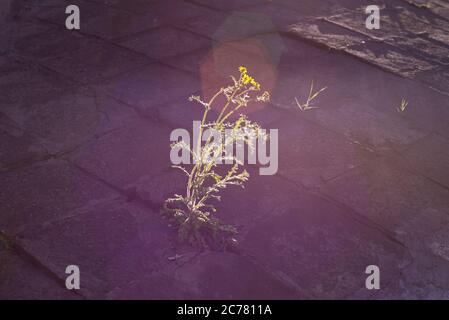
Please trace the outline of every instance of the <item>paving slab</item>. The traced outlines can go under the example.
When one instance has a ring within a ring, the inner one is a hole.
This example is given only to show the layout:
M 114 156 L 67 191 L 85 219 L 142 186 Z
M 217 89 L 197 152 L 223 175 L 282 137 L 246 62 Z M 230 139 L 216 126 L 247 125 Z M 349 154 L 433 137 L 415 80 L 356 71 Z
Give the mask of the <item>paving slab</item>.
M 41 145 L 51 154 L 57 154 L 71 151 L 82 145 L 95 137 L 124 125 L 129 119 L 136 116 L 129 108 L 120 104 L 111 98 L 92 89 L 79 87 L 61 92 L 57 95 L 47 101 L 30 105 L 24 103 L 14 109 L 10 108 L 7 109 L 16 111 L 11 115 L 17 124 L 28 134 L 35 137 L 34 141 L 36 146 Z
M 105 293 L 115 286 L 160 269 L 172 254 L 171 245 L 171 235 L 160 216 L 147 208 L 136 206 L 123 199 L 103 199 L 97 198 L 96 202 L 66 213 L 65 217 L 60 217 L 43 224 L 31 226 L 23 230 L 17 238 L 20 245 L 50 270 L 61 278 L 65 279 L 65 269 L 67 265 L 77 265 L 80 269 L 81 279 L 81 288 L 78 293 L 89 298 L 104 298 Z M 54 242 L 55 237 L 60 240 Z
M 71 53 L 81 48 L 85 48 L 94 44 L 97 40 L 87 38 L 77 32 L 67 30 L 65 27 L 57 28 L 53 27 L 48 30 L 35 34 L 26 35 L 14 41 L 14 52 L 19 56 L 20 56 L 37 61 L 50 58 L 60 57 Z
M 153 28 L 157 25 L 157 20 L 150 11 L 146 14 L 141 12 L 140 14 L 114 8 L 106 5 L 96 4 L 91 2 L 80 7 L 80 10 L 92 12 L 98 12 L 99 14 L 87 20 L 83 20 L 83 25 L 80 30 L 84 33 L 105 39 L 111 40 L 125 37 L 129 35 L 134 34 Z
M 1 148 L 0 157 L 0 172 L 6 171 L 12 168 L 22 166 L 40 160 L 44 160 L 49 156 L 47 151 L 43 145 L 36 137 L 31 136 L 12 124 L 7 117 L 0 113 L 0 144 Z
M 2 93 L 0 99 L 1 111 L 13 121 L 19 127 L 23 126 L 25 120 L 24 111 L 32 109 L 33 104 L 43 103 L 52 99 L 58 94 L 75 86 L 73 82 L 38 66 L 27 63 L 20 59 L 5 56 L 0 58 L 0 69 L 1 73 L 0 82 L 0 86 Z
M 312 82 L 314 86 L 314 91 L 317 91 L 324 87 L 328 88 L 321 94 L 313 101 L 314 105 L 320 107 L 327 105 L 336 104 L 342 100 L 352 98 L 356 99 L 365 98 L 369 93 L 369 89 L 375 84 L 366 82 L 368 75 L 376 69 L 334 52 L 330 53 L 326 50 L 319 50 L 301 41 L 298 41 L 299 48 L 303 48 L 304 52 L 298 56 L 294 51 L 282 56 L 276 69 L 278 75 L 278 79 L 271 95 L 273 104 L 286 108 L 296 105 L 295 97 L 301 104 L 306 101 Z
M 90 2 L 92 2 L 108 6 L 125 11 L 126 11 L 139 14 L 144 12 L 151 11 L 152 8 L 154 8 L 154 2 L 156 1 L 138 0 L 93 0 Z
M 449 218 L 448 213 L 449 199 L 447 190 L 427 179 L 404 170 L 400 159 L 394 160 L 382 161 L 358 168 L 322 186 L 322 191 L 354 209 L 362 215 L 373 221 L 392 233 L 412 250 L 430 251 L 433 242 L 432 237 L 440 230 L 444 230 Z
M 232 84 L 231 75 L 238 77 L 240 66 L 244 66 L 250 71 L 248 71 L 258 82 L 263 84 L 260 90 L 272 92 L 277 79 L 276 63 L 269 53 L 268 48 L 265 44 L 257 39 L 253 39 L 243 42 L 219 42 L 201 61 L 199 68 L 201 84 L 202 96 L 209 100 L 221 87 Z M 254 103 L 249 105 L 244 109 L 247 115 L 259 110 L 264 106 L 264 103 Z M 212 108 L 217 111 L 224 101 L 218 101 Z
M 425 29 L 432 27 L 423 21 L 418 19 L 413 12 L 404 7 L 399 7 L 391 5 L 387 6 L 384 5 L 380 7 L 382 11 L 382 26 L 378 29 L 369 29 L 365 27 L 365 22 L 367 15 L 364 11 L 364 7 L 361 6 L 355 10 L 353 10 L 342 8 L 338 13 L 325 18 L 325 20 L 366 36 L 373 39 L 385 41 L 388 39 L 399 37 L 404 37 L 411 34 L 420 35 Z M 419 27 L 424 28 L 421 31 L 415 32 L 418 26 L 415 24 L 419 24 Z M 401 22 L 410 22 L 410 26 L 401 24 Z M 402 16 L 402 20 L 396 18 L 401 14 Z
M 213 12 L 212 10 L 183 1 L 179 0 L 172 0 L 168 1 L 152 1 L 144 3 L 143 1 L 127 3 L 116 1 L 115 3 L 108 1 L 85 2 L 80 5 L 80 10 L 101 13 L 89 18 L 85 21 L 81 30 L 84 33 L 106 39 L 118 39 L 157 27 L 166 26 L 176 21 L 180 21 Z
M 272 32 L 276 29 L 269 17 L 259 14 L 247 11 L 237 11 L 228 14 L 221 12 L 213 12 L 199 18 L 198 17 L 177 22 L 174 24 L 181 29 L 187 30 L 206 37 L 215 41 L 230 41 L 242 39 L 255 35 Z
M 423 139 L 422 139 L 414 145 L 409 148 L 403 155 L 404 162 L 410 167 L 420 172 L 424 176 L 429 178 L 437 182 L 449 190 L 449 140 L 438 135 L 433 134 Z
M 443 106 L 448 104 L 447 97 L 431 89 L 426 85 L 415 81 L 401 78 L 336 52 L 326 52 L 324 49 L 322 54 L 314 54 L 314 50 L 307 50 L 310 54 L 305 54 L 297 58 L 294 51 L 281 57 L 277 71 L 279 80 L 272 92 L 272 99 L 273 104 L 285 109 L 297 109 L 295 98 L 301 103 L 305 103 L 313 80 L 314 91 L 327 87 L 313 102 L 313 106 L 319 108 L 300 113 L 307 116 L 323 111 L 331 110 L 343 110 L 347 104 L 352 105 L 361 113 L 368 118 L 370 114 L 381 119 L 385 130 L 392 132 L 401 128 L 404 138 L 416 130 L 425 132 L 436 131 L 446 136 L 447 128 L 446 124 L 449 118 L 448 110 Z M 409 103 L 405 112 L 397 112 L 403 98 Z M 302 42 L 298 41 L 302 47 L 307 48 Z M 329 115 L 333 112 L 328 111 Z
M 89 93 L 71 91 L 59 96 L 51 101 L 43 104 L 34 105 L 31 110 L 23 110 L 23 126 L 26 130 L 39 136 L 50 153 L 54 154 L 61 152 L 72 150 L 82 144 L 92 136 L 101 114 L 95 107 L 95 101 L 93 97 L 89 97 Z
M 82 168 L 94 176 L 112 185 L 123 190 L 133 189 L 135 183 L 145 176 L 152 176 L 171 166 L 170 157 L 170 129 L 155 122 L 144 119 L 138 119 L 128 125 L 118 128 L 89 142 L 80 148 L 76 152 L 69 156 L 70 161 Z
M 239 187 L 229 188 L 221 192 L 222 198 L 221 202 L 210 201 L 215 204 L 217 210 L 216 217 L 228 224 L 236 226 L 239 232 L 236 236 L 236 238 L 244 248 L 245 235 L 252 229 L 254 224 L 261 221 L 266 221 L 274 217 L 279 216 L 290 210 L 291 206 L 290 204 L 291 200 L 300 197 L 308 192 L 305 188 L 285 179 L 283 179 L 275 175 L 261 175 L 258 167 L 254 166 L 250 166 L 245 168 L 250 175 L 249 180 L 245 183 L 244 188 Z
M 230 224 L 238 228 L 239 232 L 236 238 L 241 238 L 255 221 L 259 221 L 279 214 L 288 209 L 289 200 L 295 197 L 299 194 L 307 192 L 306 189 L 284 180 L 276 176 L 266 176 L 260 175 L 259 168 L 255 166 L 247 166 L 245 169 L 250 175 L 249 181 L 245 183 L 244 188 L 233 186 L 225 189 L 220 192 L 222 199 L 220 202 L 212 198 L 209 203 L 215 206 L 217 210 L 214 216 L 227 224 Z M 169 168 L 158 174 L 151 176 L 143 176 L 135 185 L 137 194 L 140 198 L 161 208 L 164 201 L 175 194 L 186 194 L 187 177 L 180 170 L 173 168 Z M 230 169 L 230 165 L 217 167 L 215 171 L 220 173 Z M 186 168 L 188 170 L 192 167 L 187 165 Z M 238 170 L 244 170 L 241 166 Z
M 377 30 L 368 30 L 364 25 L 366 15 L 362 7 L 355 9 L 340 9 L 340 13 L 325 17 L 320 17 L 299 23 L 291 27 L 290 32 L 299 36 L 332 48 L 348 53 L 388 71 L 409 78 L 416 78 L 443 92 L 447 92 L 447 76 L 443 73 L 436 70 L 444 71 L 447 64 L 447 46 L 444 42 L 445 37 L 438 37 L 440 43 L 430 40 L 429 35 L 434 33 L 441 34 L 441 29 L 428 21 L 425 15 L 418 17 L 418 11 L 409 7 L 397 6 L 388 4 L 383 6 L 383 27 Z M 439 79 L 428 75 L 443 74 Z
M 278 77 L 279 66 L 283 63 L 284 68 L 290 67 L 293 61 L 306 65 L 328 52 L 315 48 L 305 43 L 274 33 L 267 34 L 250 37 L 244 40 L 239 40 L 224 42 L 216 42 L 212 48 L 204 48 L 191 53 L 162 60 L 166 63 L 201 76 L 203 94 L 209 95 L 229 81 L 229 76 L 238 74 L 238 67 L 242 65 L 246 66 L 259 82 L 264 84 L 263 89 L 269 91 L 273 95 L 275 92 L 275 87 L 280 79 Z
M 28 261 L 22 256 L 18 255 L 10 249 L 0 249 L 0 259 L 2 263 L 0 267 L 0 299 L 5 300 L 25 300 L 34 299 L 32 300 L 49 299 L 58 300 L 67 299 L 76 300 L 81 298 L 78 295 L 74 294 L 66 289 L 62 281 L 59 282 L 53 278 L 47 275 L 41 270 Z
M 362 298 L 448 299 L 449 227 L 447 166 L 449 133 L 448 4 L 440 0 L 428 2 L 417 0 L 378 1 L 383 16 L 381 30 L 367 30 L 364 24 L 366 16 L 359 1 L 272 1 L 258 0 L 232 1 L 174 0 L 170 1 L 116 0 L 50 0 L 43 2 L 20 1 L 7 28 L 0 30 L 0 136 L 1 146 L 0 231 L 14 241 L 16 251 L 0 249 L 0 296 L 24 298 L 74 298 L 62 288 L 67 264 L 78 264 L 81 268 L 81 298 L 151 299 Z M 243 64 L 271 95 L 271 103 L 247 106 L 244 113 L 267 129 L 279 129 L 279 174 L 261 177 L 258 165 L 246 166 L 251 176 L 245 189 L 226 188 L 215 217 L 238 228 L 236 253 L 206 251 L 202 253 L 176 242 L 176 232 L 160 214 L 162 202 L 174 193 L 185 193 L 186 178 L 182 172 L 170 167 L 170 132 L 177 127 L 191 131 L 192 120 L 200 120 L 202 107 L 186 100 L 190 94 L 208 97 L 228 82 Z M 65 30 L 65 6 L 76 3 L 81 8 L 81 31 Z M 382 291 L 365 290 L 366 265 L 380 265 Z M 312 80 L 316 89 L 328 87 L 315 102 L 318 108 L 302 112 L 294 100 L 305 101 Z M 403 98 L 410 102 L 404 112 L 397 110 Z
M 270 176 L 260 174 L 259 167 L 252 165 L 244 168 L 250 175 L 249 181 L 245 183 L 245 189 L 237 186 L 227 188 L 221 191 L 222 201 L 218 201 L 211 199 L 209 203 L 215 206 L 217 210 L 214 216 L 227 224 L 235 226 L 239 231 L 237 239 L 242 238 L 254 222 L 266 219 L 280 214 L 289 209 L 289 201 L 300 194 L 307 193 L 306 189 L 291 182 L 280 178 L 274 175 Z M 175 194 L 185 194 L 187 181 L 187 177 L 180 170 L 173 168 L 167 168 L 161 172 L 153 175 L 141 176 L 138 181 L 132 184 L 139 198 L 150 203 L 154 204 L 156 208 L 161 208 L 164 201 Z M 215 171 L 222 174 L 226 170 L 230 170 L 230 165 L 224 166 L 225 165 L 216 167 Z M 192 166 L 186 165 L 188 171 Z M 241 166 L 239 170 L 244 170 Z
M 56 72 L 61 74 L 68 78 L 84 84 L 94 84 L 102 82 L 108 79 L 131 70 L 135 70 L 149 64 L 153 61 L 140 54 L 131 52 L 128 50 L 109 44 L 97 43 L 76 51 L 64 56 L 47 59 L 41 62 L 41 64 Z
M 154 107 L 167 102 L 174 101 L 182 97 L 187 97 L 198 91 L 199 87 L 198 80 L 194 77 L 184 72 L 157 63 L 153 63 L 139 69 L 131 71 L 108 80 L 103 85 L 109 94 L 119 100 L 131 106 L 136 107 L 150 115 L 154 115 Z
M 209 47 L 211 42 L 209 39 L 181 30 L 171 27 L 160 27 L 162 28 L 153 29 L 147 32 L 141 33 L 125 38 L 118 43 L 134 51 L 142 53 L 151 58 L 158 59 L 165 59 L 174 56 L 192 52 L 205 47 Z M 172 45 L 176 42 L 176 46 Z
M 449 100 L 449 96 L 437 92 L 428 87 L 416 82 L 407 82 L 400 85 L 398 81 L 387 81 L 384 85 L 391 85 L 395 92 L 391 99 L 395 102 L 386 103 L 386 94 L 379 94 L 379 103 L 391 108 L 389 109 L 390 115 L 393 111 L 397 115 L 409 122 L 411 126 L 425 132 L 434 132 L 449 138 L 449 132 L 447 124 L 449 117 L 449 111 L 447 107 Z M 400 104 L 403 97 L 409 102 L 405 112 L 396 112 L 396 109 Z M 375 93 L 379 93 L 379 86 Z M 395 106 L 394 111 L 391 109 Z
M 293 1 L 287 0 L 278 0 L 274 2 L 272 1 L 266 1 L 269 3 L 283 6 L 286 8 L 292 9 L 301 15 L 301 17 L 310 16 L 324 15 L 332 12 L 336 8 L 340 8 L 341 6 L 345 6 L 347 1 L 343 0 L 338 2 L 337 6 L 334 1 L 325 0 L 321 0 L 318 2 L 315 0 Z
M 301 297 L 296 291 L 247 258 L 232 253 L 220 252 L 204 252 L 204 253 L 188 256 L 184 262 L 182 257 L 178 259 L 183 262 L 173 261 L 160 271 L 142 277 L 123 286 L 114 288 L 106 297 L 116 299 L 194 299 L 292 299 Z
M 420 130 L 415 127 L 398 114 L 385 114 L 381 113 L 369 106 L 368 102 L 362 101 L 355 102 L 355 99 L 349 99 L 346 101 L 341 101 L 341 104 L 332 106 L 328 105 L 321 106 L 317 104 L 318 108 L 301 112 L 301 116 L 327 129 L 332 130 L 348 137 L 351 140 L 369 146 L 378 152 L 401 151 L 414 142 L 424 137 L 427 133 Z M 293 105 L 292 109 L 296 108 Z
M 190 2 L 195 3 L 212 8 L 216 10 L 224 11 L 225 12 L 238 10 L 244 8 L 258 4 L 266 2 L 266 0 L 242 0 L 244 1 L 233 0 L 227 1 L 225 4 L 223 1 L 217 0 L 190 0 Z
M 165 64 L 190 73 L 194 75 L 199 75 L 199 71 L 202 60 L 208 55 L 211 50 L 210 46 L 209 47 L 201 48 L 181 55 L 173 56 L 175 57 L 163 58 L 162 60 Z
M 39 225 L 45 222 L 68 214 L 71 210 L 84 205 L 96 199 L 116 196 L 113 190 L 85 175 L 80 171 L 61 160 L 48 160 L 29 166 L 7 172 L 1 173 L 1 183 L 0 202 L 2 217 L 0 224 L 0 229 L 12 238 L 21 230 L 31 225 Z
M 0 31 L 0 40 L 1 46 L 0 53 L 4 52 L 8 52 L 14 48 L 14 44 L 16 43 L 25 37 L 29 37 L 31 35 L 41 33 L 45 31 L 50 31 L 51 27 L 44 23 L 37 21 L 30 21 L 26 19 L 22 19 L 25 21 L 18 21 L 10 22 L 6 24 L 2 24 L 2 27 Z
M 74 1 L 64 0 L 57 1 L 53 0 L 42 2 L 22 2 L 23 7 L 27 8 L 29 18 L 35 19 L 54 25 L 58 30 L 65 31 L 67 35 L 71 33 L 78 33 L 75 31 L 67 30 L 65 24 L 68 14 L 65 13 L 66 9 L 69 5 L 77 5 L 80 9 L 80 18 L 82 15 L 81 21 L 87 21 L 93 18 L 100 13 L 88 10 L 82 10 L 90 7 L 89 1 L 77 0 Z
M 449 16 L 449 10 L 448 5 L 444 1 L 438 0 L 430 2 L 427 2 L 419 0 L 404 0 L 404 1 L 417 7 L 418 8 L 429 10 L 431 13 L 442 18 L 446 18 L 446 20 Z
M 9 0 L 2 3 L 0 17 L 0 23 L 2 23 L 8 18 L 11 13 L 12 9 L 12 1 Z
M 220 12 L 213 12 L 209 14 L 201 17 L 201 19 L 197 18 L 194 18 L 176 22 L 173 24 L 180 29 L 189 31 L 206 37 L 212 40 L 214 40 L 213 36 L 217 29 L 223 24 L 227 17 L 226 13 Z
M 188 1 L 178 0 L 173 0 L 171 1 L 156 1 L 150 4 L 148 11 L 143 18 L 144 20 L 148 21 L 152 21 L 154 26 L 158 26 L 174 24 L 180 22 L 190 19 L 197 18 L 201 16 L 206 16 L 214 13 L 214 11 L 204 6 L 197 5 L 194 3 Z
M 118 38 L 153 28 L 168 25 L 196 17 L 213 13 L 214 11 L 204 6 L 200 6 L 190 2 L 181 0 L 159 1 L 113 1 L 98 0 L 90 2 L 85 6 L 97 7 L 103 14 L 92 19 L 86 24 L 86 32 L 103 38 L 112 39 Z M 93 2 L 103 5 L 97 6 Z
M 310 14 L 310 11 L 301 9 L 297 10 L 290 6 L 284 6 L 282 2 L 274 1 L 265 1 L 265 3 L 241 9 L 240 11 L 245 13 L 244 17 L 256 24 L 265 25 L 270 26 L 272 32 L 275 32 L 288 30 L 288 27 Z M 303 5 L 307 7 L 307 4 Z
M 243 249 L 261 264 L 267 266 L 286 281 L 308 293 L 311 297 L 330 298 L 348 298 L 356 296 L 368 298 L 372 293 L 365 289 L 365 268 L 370 265 L 378 265 L 382 271 L 383 279 L 387 283 L 399 275 L 402 268 L 409 260 L 406 250 L 401 245 L 387 237 L 371 226 L 357 222 L 351 216 L 351 208 L 342 208 L 321 198 L 304 195 L 297 195 L 296 199 L 291 199 L 288 210 L 271 218 L 252 224 L 252 228 L 241 242 Z
M 447 268 L 447 263 L 442 262 L 440 258 L 430 255 L 423 255 L 414 261 L 404 269 L 400 277 L 392 280 L 387 287 L 383 287 L 373 297 L 373 299 L 387 299 L 440 300 L 448 299 L 448 292 L 449 282 Z
M 189 294 L 184 296 L 185 298 L 204 299 L 290 299 L 306 298 L 298 292 L 284 283 L 277 277 L 272 275 L 266 270 L 257 265 L 257 263 L 245 257 L 229 253 L 206 252 L 193 258 L 189 262 L 177 267 L 172 271 L 169 267 L 162 271 L 162 272 L 183 284 L 184 287 L 189 288 Z M 217 275 L 211 276 L 212 272 Z
M 279 139 L 278 147 L 279 159 L 279 174 L 298 183 L 311 187 L 315 187 L 326 181 L 334 178 L 362 164 L 371 157 L 375 157 L 375 153 L 368 147 L 342 136 L 337 135 L 333 132 L 295 116 L 291 116 L 275 123 L 271 124 L 271 128 L 275 128 L 279 130 Z

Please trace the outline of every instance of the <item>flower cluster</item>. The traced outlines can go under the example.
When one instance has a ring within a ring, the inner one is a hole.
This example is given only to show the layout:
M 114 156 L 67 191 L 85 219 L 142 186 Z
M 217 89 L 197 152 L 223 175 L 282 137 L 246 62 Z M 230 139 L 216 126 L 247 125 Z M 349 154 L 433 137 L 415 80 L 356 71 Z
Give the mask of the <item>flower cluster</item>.
M 240 79 L 244 85 L 250 84 L 253 86 L 258 90 L 260 89 L 260 84 L 252 77 L 248 75 L 247 70 L 244 66 L 240 66 L 239 68 L 240 74 Z
M 253 97 L 249 94 L 253 91 L 260 91 L 260 84 L 252 77 L 248 74 L 247 69 L 243 66 L 239 66 L 240 76 L 238 80 L 231 76 L 234 84 L 224 88 L 222 88 L 222 93 L 225 95 L 229 102 L 231 102 L 236 105 L 237 105 L 237 109 L 241 107 L 247 106 L 250 101 L 262 102 L 266 102 L 270 100 L 270 94 L 266 91 L 261 95 Z

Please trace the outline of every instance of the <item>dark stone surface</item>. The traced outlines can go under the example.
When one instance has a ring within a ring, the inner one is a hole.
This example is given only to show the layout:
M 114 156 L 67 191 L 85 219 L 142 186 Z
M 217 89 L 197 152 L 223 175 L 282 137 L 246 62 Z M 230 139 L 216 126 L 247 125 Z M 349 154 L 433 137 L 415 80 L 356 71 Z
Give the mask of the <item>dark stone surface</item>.
M 372 299 L 448 298 L 449 229 L 449 139 L 448 5 L 442 1 L 395 0 L 381 2 L 381 30 L 366 30 L 362 4 L 356 0 L 328 1 L 259 0 L 222 1 L 64 0 L 29 1 L 16 0 L 0 34 L 0 297 L 8 299 L 41 298 L 70 299 L 88 298 L 125 299 L 266 299 L 349 298 Z M 251 175 L 245 189 L 226 188 L 215 217 L 238 228 L 237 247 L 233 252 L 200 251 L 177 242 L 176 232 L 160 214 L 161 205 L 168 196 L 185 191 L 186 176 L 169 166 L 169 132 L 179 127 L 191 130 L 192 120 L 200 120 L 202 107 L 186 100 L 190 94 L 210 97 L 216 89 L 227 84 L 243 64 L 271 95 L 271 103 L 248 106 L 243 112 L 267 129 L 279 129 L 279 170 L 275 176 L 261 176 L 256 165 L 245 166 Z M 64 288 L 65 268 L 71 263 L 81 267 L 81 290 L 74 294 Z M 66 5 L 77 4 L 81 10 L 81 31 L 68 31 L 64 27 Z M 366 266 L 376 263 L 381 269 L 381 291 L 365 290 Z M 328 87 L 314 102 L 315 109 L 301 111 L 294 100 L 305 101 L 312 81 L 316 89 Z M 403 97 L 410 103 L 404 112 L 397 111 Z
M 147 32 L 128 37 L 120 41 L 120 44 L 134 51 L 142 53 L 149 57 L 157 59 L 164 59 L 190 52 L 209 46 L 209 40 L 200 36 L 181 30 L 171 27 L 164 27 L 162 28 L 154 29 Z
M 5 300 L 43 299 L 58 299 L 56 300 L 67 299 L 76 300 L 82 297 L 66 289 L 63 281 L 59 281 L 46 273 L 45 268 L 38 268 L 25 258 L 15 253 L 10 249 L 0 248 L 0 258 L 2 262 L 0 269 L 0 299 Z
M 422 175 L 431 179 L 439 183 L 449 190 L 449 140 L 438 135 L 433 134 L 423 139 L 422 139 L 404 153 L 404 162 L 414 169 L 419 171 Z
M 323 182 L 334 178 L 362 164 L 369 158 L 374 156 L 373 151 L 364 145 L 355 142 L 299 118 L 290 117 L 271 125 L 279 129 L 279 173 L 292 180 L 307 186 L 316 186 Z
M 297 195 L 296 199 L 290 201 L 288 209 L 258 223 L 254 223 L 242 242 L 249 253 L 263 263 L 269 266 L 271 270 L 298 287 L 312 298 L 340 298 L 361 296 L 369 298 L 369 292 L 360 290 L 364 285 L 365 278 L 361 276 L 368 265 L 374 264 L 380 267 L 385 278 L 381 281 L 386 283 L 399 276 L 402 264 L 407 261 L 407 251 L 397 243 L 387 239 L 372 227 L 360 224 L 349 217 L 351 213 L 347 208 L 340 208 L 336 205 L 319 198 Z
M 145 67 L 120 75 L 109 80 L 104 85 L 107 91 L 114 97 L 127 104 L 149 112 L 151 114 L 153 109 L 158 105 L 176 100 L 182 97 L 187 97 L 192 93 L 198 91 L 199 88 L 197 80 L 187 73 L 159 64 L 154 63 Z
M 64 279 L 66 265 L 77 264 L 82 272 L 81 280 L 83 289 L 78 292 L 87 298 L 102 298 L 112 287 L 129 280 L 137 279 L 141 274 L 147 274 L 160 269 L 169 262 L 168 257 L 172 256 L 171 242 L 172 236 L 168 228 L 158 214 L 126 202 L 126 199 L 97 199 L 97 201 L 69 212 L 64 216 L 41 225 L 32 226 L 22 231 L 18 236 L 20 245 L 57 275 Z M 55 236 L 59 237 L 58 241 L 51 241 Z
M 382 161 L 358 168 L 351 172 L 325 184 L 322 188 L 328 195 L 348 205 L 355 210 L 394 234 L 399 239 L 411 250 L 420 248 L 424 246 L 430 247 L 436 232 L 448 224 L 449 192 L 425 178 L 405 170 L 403 160 L 399 159 L 394 163 Z
M 116 288 L 108 294 L 107 298 L 120 299 L 140 298 L 149 299 L 291 299 L 306 298 L 255 263 L 250 259 L 230 253 L 206 252 L 195 255 L 185 254 L 185 260 L 178 263 L 172 262 L 160 271 L 140 277 L 138 281 L 133 281 L 124 286 Z M 148 288 L 160 288 L 157 294 Z
M 2 114 L 0 114 L 0 145 L 2 150 L 3 150 L 0 156 L 0 171 L 6 171 L 12 168 L 28 164 L 40 159 L 45 159 L 48 157 L 48 153 L 41 143 L 37 142 L 35 138 L 27 134 L 13 124 Z
M 437 79 L 429 75 L 444 73 L 445 68 L 438 72 L 439 66 L 447 66 L 448 60 L 447 40 L 441 28 L 448 30 L 449 24 L 444 20 L 434 23 L 436 11 L 438 15 L 448 9 L 446 4 L 431 4 L 425 9 L 430 9 L 430 12 L 421 10 L 408 6 L 399 5 L 395 2 L 383 5 L 380 29 L 368 30 L 364 25 L 366 17 L 363 6 L 353 9 L 340 9 L 340 13 L 324 17 L 318 17 L 292 26 L 291 33 L 310 40 L 315 41 L 331 48 L 343 51 L 391 72 L 398 74 L 404 77 L 417 78 L 441 91 L 448 92 L 447 75 Z M 442 10 L 434 10 L 441 5 Z
M 134 183 L 146 176 L 150 176 L 161 172 L 161 170 L 170 168 L 170 160 L 169 156 L 170 148 L 170 130 L 166 127 L 155 122 L 149 121 L 145 119 L 138 119 L 126 126 L 121 127 L 87 143 L 70 156 L 70 159 L 73 163 L 106 182 L 123 189 L 128 189 Z
M 125 49 L 118 48 L 113 45 L 108 45 L 97 43 L 80 50 L 74 51 L 65 56 L 46 60 L 41 63 L 50 69 L 63 75 L 69 79 L 73 79 L 79 82 L 91 84 L 100 82 L 131 70 L 135 70 L 151 63 L 152 61 L 137 53 L 132 53 Z
M 9 171 L 1 174 L 2 180 L 2 189 L 0 194 L 2 218 L 0 222 L 0 229 L 11 236 L 30 225 L 40 225 L 52 219 L 67 215 L 70 211 L 97 199 L 107 197 L 114 197 L 115 193 L 108 187 L 90 178 L 75 168 L 60 160 L 47 160 L 49 161 L 38 162 L 33 165 Z

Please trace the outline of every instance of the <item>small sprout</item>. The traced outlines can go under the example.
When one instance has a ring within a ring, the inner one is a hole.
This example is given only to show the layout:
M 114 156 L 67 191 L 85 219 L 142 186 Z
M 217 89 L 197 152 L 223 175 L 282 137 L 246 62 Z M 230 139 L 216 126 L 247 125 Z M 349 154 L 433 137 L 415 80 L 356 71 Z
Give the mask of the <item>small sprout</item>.
M 408 101 L 404 98 L 403 97 L 401 103 L 400 107 L 398 107 L 395 109 L 399 112 L 405 112 L 406 109 L 408 105 Z
M 319 107 L 312 106 L 312 101 L 316 98 L 317 98 L 320 93 L 321 93 L 328 88 L 327 87 L 323 87 L 323 88 L 314 93 L 313 90 L 313 81 L 312 81 L 309 93 L 309 95 L 306 102 L 304 104 L 300 104 L 297 98 L 295 96 L 295 100 L 297 105 L 301 111 L 304 111 L 316 108 L 318 108 Z
M 175 254 L 175 256 L 168 257 L 168 260 L 171 261 L 175 261 L 183 257 L 183 255 Z

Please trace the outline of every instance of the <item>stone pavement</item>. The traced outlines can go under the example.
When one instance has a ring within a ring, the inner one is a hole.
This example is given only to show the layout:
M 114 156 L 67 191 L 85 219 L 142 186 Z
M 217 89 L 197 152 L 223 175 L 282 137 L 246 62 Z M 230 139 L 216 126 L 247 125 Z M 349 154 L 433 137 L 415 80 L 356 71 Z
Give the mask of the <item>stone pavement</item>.
M 0 29 L 0 295 L 2 299 L 27 298 L 83 299 L 87 298 L 210 299 L 419 298 L 449 298 L 449 5 L 447 1 L 393 0 L 389 1 L 275 0 L 152 0 L 15 0 L 7 2 L 8 13 Z M 176 242 L 175 232 L 158 213 L 165 198 L 182 189 L 187 181 L 169 165 L 169 133 L 180 126 L 191 130 L 192 120 L 199 120 L 202 108 L 187 101 L 189 94 L 209 95 L 243 64 L 272 94 L 272 102 L 248 115 L 266 128 L 279 128 L 279 170 L 275 176 L 260 176 L 255 166 L 248 166 L 251 176 L 245 189 L 226 189 L 216 215 L 239 229 L 237 252 L 198 251 Z M 301 112 L 294 102 L 306 98 L 311 81 L 318 87 L 328 87 L 317 99 L 318 108 Z M 381 30 L 366 30 L 364 6 L 375 3 L 381 6 Z M 81 267 L 81 291 L 65 290 L 65 266 L 72 264 Z M 81 7 L 81 30 L 65 30 L 65 7 L 71 3 Z M 375 264 L 381 268 L 381 290 L 365 289 L 365 267 Z M 403 97 L 410 103 L 405 112 L 396 111 Z

